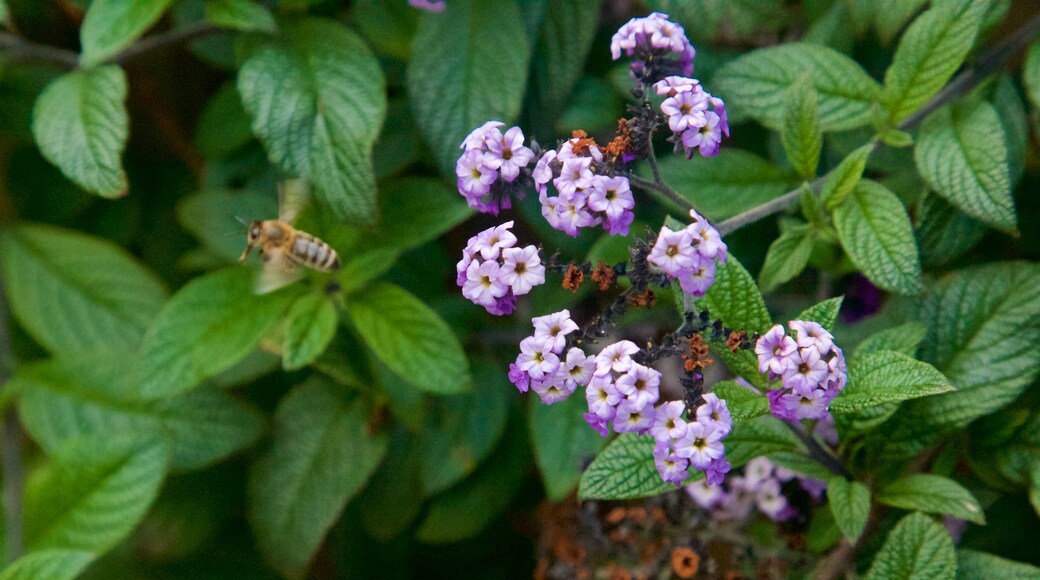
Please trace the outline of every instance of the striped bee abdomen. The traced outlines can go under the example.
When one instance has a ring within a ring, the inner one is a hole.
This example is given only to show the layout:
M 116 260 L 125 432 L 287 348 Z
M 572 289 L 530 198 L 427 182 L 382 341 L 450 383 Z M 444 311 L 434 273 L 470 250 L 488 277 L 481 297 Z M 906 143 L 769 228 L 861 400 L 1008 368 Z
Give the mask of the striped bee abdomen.
M 321 240 L 307 233 L 298 232 L 290 253 L 296 261 L 316 270 L 325 271 L 337 270 L 340 266 L 339 257 L 335 250 Z

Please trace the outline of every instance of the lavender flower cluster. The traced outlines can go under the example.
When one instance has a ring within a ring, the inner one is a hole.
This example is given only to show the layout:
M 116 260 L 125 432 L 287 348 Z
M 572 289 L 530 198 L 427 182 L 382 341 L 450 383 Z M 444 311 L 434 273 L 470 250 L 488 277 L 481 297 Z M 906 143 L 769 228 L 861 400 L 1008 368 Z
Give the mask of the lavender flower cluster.
M 742 521 L 748 519 L 755 507 L 770 519 L 777 522 L 785 521 L 796 517 L 798 513 L 782 492 L 782 485 L 794 480 L 815 499 L 820 499 L 826 488 L 826 481 L 797 476 L 794 472 L 774 464 L 763 456 L 750 461 L 745 467 L 743 476 L 728 477 L 724 486 L 713 486 L 703 479 L 687 486 L 686 491 L 696 504 L 711 512 L 713 519 L 724 521 Z
M 787 335 L 782 325 L 775 325 L 757 341 L 755 348 L 758 359 L 760 372 L 768 373 L 770 380 L 781 379 L 781 388 L 768 391 L 768 397 L 772 414 L 779 418 L 791 421 L 806 419 L 822 419 L 827 415 L 830 402 L 843 390 L 847 382 L 846 366 L 842 350 L 834 343 L 833 336 L 818 323 L 802 321 L 790 321 L 790 327 L 795 333 L 795 339 Z
M 623 340 L 606 347 L 595 357 L 595 371 L 586 389 L 586 396 L 589 412 L 584 415 L 588 424 L 603 436 L 608 436 L 610 425 L 619 433 L 626 432 L 647 433 L 653 425 L 655 414 L 654 405 L 658 402 L 661 374 L 654 369 L 635 362 L 631 357 L 640 351 L 639 347 L 630 341 Z
M 483 307 L 491 314 L 504 315 L 512 313 L 515 309 L 517 296 L 529 293 L 533 287 L 545 283 L 545 269 L 535 246 L 515 247 L 518 238 L 509 230 L 515 222 L 509 221 L 501 225 L 487 229 L 470 238 L 457 265 L 457 282 L 466 298 Z
M 698 80 L 679 76 L 669 76 L 653 85 L 657 94 L 666 97 L 659 107 L 666 117 L 669 127 L 673 132 L 672 140 L 685 151 L 687 158 L 692 158 L 694 150 L 698 150 L 703 157 L 709 157 L 717 155 L 723 134 L 728 137 L 730 133 L 725 103 L 704 90 Z
M 666 226 L 662 228 L 647 260 L 671 278 L 678 279 L 684 292 L 696 296 L 703 296 L 714 282 L 716 267 L 716 259 L 725 264 L 727 252 L 727 247 L 718 231 L 702 216 L 692 209 L 689 214 L 694 221 L 682 230 L 674 231 Z
M 464 150 L 456 164 L 457 186 L 469 205 L 481 212 L 496 215 L 502 210 L 511 208 L 512 204 L 509 185 L 515 182 L 521 172 L 534 159 L 534 152 L 524 145 L 524 134 L 518 126 L 511 127 L 503 134 L 499 128 L 505 124 L 497 121 L 489 121 L 471 132 L 459 147 Z M 523 191 L 521 187 L 518 191 L 518 197 L 522 198 Z
M 544 404 L 552 404 L 566 399 L 579 387 L 585 387 L 592 376 L 595 365 L 593 358 L 586 356 L 580 348 L 572 346 L 563 357 L 567 335 L 577 330 L 578 326 L 570 317 L 567 309 L 553 314 L 533 318 L 534 334 L 521 341 L 519 354 L 515 362 L 509 365 L 509 379 L 522 393 L 532 389 L 538 395 Z
M 704 402 L 697 408 L 692 421 L 683 420 L 682 415 L 685 405 L 681 400 L 663 404 L 651 432 L 655 439 L 654 457 L 657 470 L 664 481 L 679 484 L 688 477 L 690 467 L 704 471 L 709 485 L 720 484 L 731 467 L 725 456 L 725 449 L 721 441 L 732 431 L 732 419 L 725 401 L 709 392 L 703 396 Z
M 627 235 L 634 216 L 633 209 L 635 204 L 628 177 L 612 176 L 594 173 L 594 164 L 603 162 L 603 154 L 598 146 L 586 139 L 575 137 L 563 143 L 558 150 L 547 150 L 537 163 L 532 173 L 544 217 L 551 226 L 572 236 L 577 236 L 580 228 L 600 225 L 612 235 Z M 556 196 L 548 197 L 548 185 L 550 181 L 558 192 Z
M 687 38 L 683 27 L 675 22 L 670 21 L 668 15 L 658 12 L 654 12 L 644 18 L 634 18 L 622 26 L 613 36 L 611 42 L 611 54 L 613 60 L 619 60 L 623 54 L 636 57 L 631 66 L 631 76 L 638 78 L 645 73 L 646 62 L 651 56 L 656 61 L 668 62 L 670 55 L 678 55 L 672 65 L 686 77 L 693 73 L 693 61 L 695 50 Z

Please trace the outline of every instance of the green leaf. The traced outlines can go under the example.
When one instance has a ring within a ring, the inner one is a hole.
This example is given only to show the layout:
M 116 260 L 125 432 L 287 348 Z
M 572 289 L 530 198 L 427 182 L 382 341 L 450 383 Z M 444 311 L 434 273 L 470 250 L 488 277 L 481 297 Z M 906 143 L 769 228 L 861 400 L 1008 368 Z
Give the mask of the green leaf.
M 37 99 L 33 109 L 32 134 L 45 159 L 60 168 L 64 175 L 86 190 L 108 198 L 122 197 L 127 193 L 128 179 L 120 161 L 129 135 L 129 118 L 124 104 L 127 94 L 126 74 L 117 66 L 111 65 L 94 69 L 69 73 L 57 78 L 48 85 Z
M 875 557 L 872 565 L 865 578 L 869 580 L 914 579 L 912 578 L 951 579 L 955 576 L 957 563 L 952 539 L 943 526 L 921 513 L 915 512 L 903 518 L 888 535 L 885 543 Z
M 915 510 L 933 514 L 948 515 L 979 524 L 985 524 L 985 516 L 981 506 L 971 493 L 960 484 L 950 479 L 936 475 L 926 474 L 917 474 L 904 477 L 888 485 L 877 494 L 877 500 L 887 505 L 911 511 Z
M 896 195 L 877 182 L 863 180 L 857 184 L 849 198 L 834 211 L 834 223 L 842 244 L 852 261 L 875 284 L 884 289 L 903 294 L 916 294 L 922 290 L 920 262 L 911 224 L 905 209 Z
M 1023 66 L 1022 75 L 1022 79 L 1026 94 L 1034 109 L 1040 109 L 1040 41 L 1033 43 L 1028 49 Z
M 529 460 L 526 441 L 520 420 L 514 418 L 506 435 L 485 464 L 472 476 L 435 499 L 416 533 L 418 540 L 427 543 L 444 543 L 455 542 L 474 536 L 502 514 L 514 497 L 525 486 L 524 469 Z
M 861 483 L 856 481 L 849 481 L 841 477 L 836 477 L 828 480 L 827 491 L 827 496 L 830 507 L 835 519 L 836 524 L 850 543 L 855 543 L 864 530 L 869 515 L 871 503 L 871 497 L 869 489 Z
M 801 312 L 794 320 L 809 321 L 815 322 L 819 324 L 829 331 L 833 331 L 835 325 L 837 321 L 839 312 L 844 299 L 844 297 L 840 296 L 834 298 L 828 299 L 818 303 Z
M 73 352 L 102 347 L 133 347 L 139 343 L 147 327 L 159 312 L 167 294 L 159 280 L 122 249 L 106 240 L 48 226 L 23 224 L 5 227 L 0 242 L 0 264 L 12 313 L 35 340 L 52 352 Z
M 470 389 L 472 382 L 467 358 L 453 331 L 435 312 L 413 295 L 398 286 L 386 283 L 372 285 L 350 296 L 346 311 L 361 337 L 383 363 L 400 376 L 422 390 L 437 394 L 459 393 Z
M 1040 514 L 1040 460 L 1034 460 L 1029 472 L 1029 487 L 1028 494 L 1029 500 L 1034 509 L 1037 514 Z
M 806 537 L 807 547 L 813 553 L 822 554 L 839 542 L 842 537 L 842 533 L 835 522 L 833 514 L 829 507 L 825 505 L 814 510 Z
M 811 255 L 815 240 L 812 230 L 808 228 L 801 228 L 782 233 L 769 247 L 763 266 L 759 273 L 759 283 L 764 291 L 770 291 L 778 286 L 795 278 L 803 271 Z
M 657 495 L 676 489 L 675 485 L 663 481 L 656 470 L 653 457 L 654 439 L 648 435 L 637 435 L 630 433 L 623 433 L 611 442 L 584 471 L 579 482 L 578 497 L 581 500 L 597 499 L 610 500 L 632 499 Z
M 875 2 L 874 23 L 877 33 L 883 44 L 888 45 L 913 16 L 919 10 L 926 4 L 928 0 L 880 0 Z
M 435 397 L 425 415 L 426 421 L 424 435 L 422 439 L 422 483 L 425 494 L 433 494 L 444 490 L 473 472 L 481 461 L 491 452 L 506 427 L 509 394 L 514 388 L 507 380 L 507 376 L 502 367 L 483 360 L 478 360 L 476 366 L 478 380 L 474 384 L 474 392 L 457 395 Z
M 324 352 L 336 332 L 338 316 L 335 306 L 326 294 L 308 293 L 300 298 L 289 308 L 286 318 L 286 330 L 283 348 L 283 369 L 288 370 L 297 370 L 309 364 Z
M 459 154 L 459 145 L 470 132 L 491 119 L 510 123 L 519 114 L 524 93 L 531 50 L 520 13 L 515 3 L 509 0 L 458 0 L 450 3 L 442 14 L 427 16 L 421 20 L 412 47 L 422 47 L 414 52 L 407 71 L 407 85 L 420 131 L 433 150 L 438 165 L 444 173 L 450 173 Z
M 576 393 L 565 401 L 554 405 L 546 405 L 531 396 L 528 418 L 535 460 L 539 468 L 549 501 L 563 501 L 578 483 L 583 466 L 605 446 L 607 440 L 590 427 L 582 416 L 587 410 L 585 399 Z
M 933 193 L 927 193 L 918 204 L 916 237 L 920 248 L 922 261 L 926 266 L 939 267 L 948 266 L 953 263 L 962 255 L 980 242 L 988 230 L 984 224 L 963 213 L 940 196 Z
M 92 0 L 87 8 L 80 31 L 80 40 L 82 48 L 81 63 L 86 69 L 105 61 L 130 44 L 160 19 L 174 0 L 136 0 L 130 3 L 123 0 Z
M 769 406 L 766 397 L 732 381 L 721 381 L 716 383 L 711 387 L 711 391 L 725 401 L 732 417 L 734 424 L 739 424 L 769 413 Z
M 831 403 L 831 409 L 835 414 L 856 412 L 866 408 L 889 402 L 902 401 L 952 391 L 953 387 L 944 375 L 931 365 L 914 359 L 904 354 L 888 351 L 879 351 L 858 356 L 850 361 L 848 369 L 849 382 L 846 387 Z
M 407 430 L 400 428 L 393 432 L 386 457 L 357 501 L 366 530 L 375 538 L 384 542 L 399 536 L 407 530 L 422 511 L 425 497 L 416 491 L 421 489 L 421 447 Z
M 256 460 L 250 471 L 248 489 L 248 515 L 262 554 L 267 562 L 282 574 L 291 578 L 301 578 L 325 535 L 351 498 L 358 493 L 382 461 L 387 449 L 387 437 L 382 434 L 372 434 L 368 425 L 369 410 L 362 400 L 347 401 L 340 387 L 318 380 L 311 380 L 296 387 L 281 401 L 275 414 L 272 446 Z
M 53 456 L 53 462 L 35 473 L 28 484 L 25 502 L 25 538 L 28 549 L 63 548 L 103 553 L 128 536 L 156 498 L 166 473 L 169 449 L 166 443 L 160 440 L 143 441 L 122 433 L 108 432 L 69 441 Z
M 273 33 L 277 28 L 274 18 L 266 7 L 251 0 L 206 0 L 205 9 L 206 20 L 218 26 L 244 31 L 253 31 Z
M 1040 577 L 1040 568 L 1032 565 L 1014 561 L 983 552 L 963 548 L 957 550 L 957 572 L 956 579 L 961 580 L 986 580 L 990 578 L 998 577 L 1004 580 L 1035 580 Z
M 26 554 L 5 568 L 0 573 L 0 580 L 72 580 L 80 575 L 95 558 L 95 553 L 86 551 L 48 549 Z
M 249 354 L 288 307 L 294 296 L 289 288 L 269 294 L 256 295 L 253 290 L 253 270 L 243 267 L 233 267 L 196 278 L 177 292 L 162 310 L 144 338 L 141 356 L 143 375 L 139 388 L 141 395 L 147 398 L 165 397 L 194 388 L 203 380 L 224 371 Z
M 317 195 L 341 221 L 372 222 L 376 218 L 375 181 L 371 160 L 371 150 L 380 130 L 386 110 L 385 85 L 379 63 L 359 37 L 341 24 L 329 20 L 305 19 L 283 25 L 279 38 L 267 41 L 254 48 L 239 69 L 238 87 L 245 108 L 252 115 L 254 131 L 264 145 L 271 161 L 284 171 L 308 179 L 315 187 Z
M 874 145 L 868 144 L 855 150 L 844 158 L 838 166 L 827 175 L 820 192 L 819 199 L 826 209 L 833 210 L 843 204 L 860 180 L 864 171 L 868 157 L 873 150 Z
M 753 51 L 730 62 L 719 70 L 714 83 L 732 111 L 744 111 L 770 128 L 779 130 L 783 126 L 784 102 L 787 89 L 806 73 L 811 74 L 814 88 L 819 97 L 818 106 L 821 131 L 838 131 L 851 129 L 868 124 L 871 120 L 871 108 L 881 88 L 855 61 L 836 51 L 823 46 L 796 42 Z
M 768 459 L 775 464 L 795 472 L 802 475 L 823 481 L 826 481 L 834 477 L 833 472 L 811 457 L 800 452 L 784 451 L 769 454 Z
M 725 219 L 779 196 L 791 188 L 793 180 L 784 170 L 772 162 L 747 151 L 723 148 L 718 155 L 709 159 L 698 156 L 692 159 L 670 156 L 660 161 L 659 167 L 664 180 L 709 218 L 715 220 Z
M 854 356 L 859 357 L 871 353 L 877 353 L 881 351 L 892 351 L 903 354 L 909 357 L 914 357 L 918 349 L 918 346 L 924 338 L 928 330 L 926 326 L 920 322 L 912 321 L 901 325 L 879 331 L 863 340 L 855 349 Z
M 220 87 L 210 99 L 203 110 L 196 126 L 194 142 L 203 156 L 209 160 L 217 160 L 225 157 L 247 144 L 253 139 L 250 118 L 243 106 L 234 81 L 228 81 Z M 266 215 L 277 216 L 277 207 L 274 212 Z M 273 200 L 273 196 L 268 197 Z
M 893 124 L 909 116 L 929 100 L 946 82 L 958 68 L 972 47 L 988 3 L 971 0 L 952 0 L 935 5 L 915 20 L 904 34 L 893 58 L 893 63 L 885 73 L 885 84 L 880 100 L 888 111 Z
M 424 178 L 410 178 L 390 183 L 380 194 L 381 223 L 362 239 L 364 247 L 393 249 L 403 251 L 418 247 L 442 235 L 475 214 L 474 210 L 466 205 L 456 190 L 450 190 L 437 180 Z
M 1035 289 L 1040 286 L 1040 265 L 1021 262 L 1004 262 L 965 269 L 942 278 L 928 296 L 918 313 L 918 318 L 928 325 L 928 333 L 921 346 L 921 358 L 937 367 L 958 390 L 953 392 L 904 403 L 878 442 L 883 446 L 885 455 L 894 459 L 912 457 L 953 431 L 1012 402 L 1034 381 L 1040 372 L 1040 302 Z
M 983 101 L 959 103 L 940 109 L 927 118 L 922 128 L 915 152 L 916 164 L 922 176 L 935 191 L 967 214 L 992 226 L 1011 233 L 1016 232 L 1017 222 L 1009 177 L 1007 148 L 1004 131 L 997 114 L 991 105 Z
M 263 417 L 257 410 L 225 393 L 209 389 L 200 389 L 174 398 L 155 401 L 142 401 L 136 396 L 137 386 L 131 374 L 124 372 L 128 355 L 120 351 L 87 351 L 21 367 L 10 385 L 19 390 L 18 411 L 24 426 L 36 442 L 48 453 L 56 453 L 65 442 L 79 436 L 109 433 L 115 431 L 136 433 L 143 438 L 168 440 L 170 447 L 170 466 L 174 469 L 196 469 L 215 462 L 253 443 L 259 436 L 263 427 Z
M 992 104 L 1000 119 L 1004 131 L 1006 144 L 1008 152 L 1008 163 L 1010 180 L 1013 187 L 1019 182 L 1023 174 L 1029 142 L 1030 122 L 1027 114 L 1025 105 L 1011 77 L 1006 73 L 1000 75 L 990 98 Z
M 182 198 L 177 205 L 178 220 L 184 229 L 196 236 L 202 243 L 204 248 L 213 252 L 228 262 L 236 262 L 245 247 L 246 239 L 246 227 L 236 220 L 272 219 L 278 215 L 276 196 L 248 190 L 235 191 L 216 189 L 199 192 Z M 226 235 L 232 233 L 241 235 Z
M 800 175 L 807 180 L 815 177 L 817 166 L 819 162 L 823 141 L 817 104 L 817 95 L 813 87 L 811 75 L 806 74 L 786 91 L 780 137 L 789 162 Z
M 401 254 L 400 250 L 389 248 L 380 248 L 366 251 L 360 250 L 356 253 L 348 250 L 348 260 L 334 276 L 339 283 L 342 291 L 346 294 L 350 294 L 362 288 L 394 267 Z

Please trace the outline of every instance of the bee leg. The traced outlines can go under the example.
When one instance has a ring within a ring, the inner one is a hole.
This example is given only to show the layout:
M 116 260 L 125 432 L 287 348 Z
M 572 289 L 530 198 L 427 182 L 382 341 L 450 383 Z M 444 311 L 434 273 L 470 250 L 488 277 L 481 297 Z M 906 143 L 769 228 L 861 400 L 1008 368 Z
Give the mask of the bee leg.
M 240 256 L 239 261 L 244 263 L 247 261 L 248 257 L 251 252 L 253 248 L 253 246 L 248 244 L 242 255 Z

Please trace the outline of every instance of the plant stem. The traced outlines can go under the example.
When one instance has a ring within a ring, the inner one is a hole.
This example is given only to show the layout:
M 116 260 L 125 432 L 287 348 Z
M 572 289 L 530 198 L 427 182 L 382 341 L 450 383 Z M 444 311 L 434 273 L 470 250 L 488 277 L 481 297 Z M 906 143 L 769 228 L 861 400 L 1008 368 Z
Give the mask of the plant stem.
M 3 480 L 2 500 L 4 511 L 4 521 L 6 552 L 8 563 L 16 559 L 23 553 L 22 504 L 24 481 L 21 442 L 21 430 L 14 409 L 7 409 L 4 413 L 2 431 L 0 435 L 2 450 L 0 458 Z M 6 389 L 14 367 L 13 353 L 11 347 L 3 281 L 0 277 L 0 389 Z
M 839 458 L 827 450 L 799 424 L 786 421 L 782 421 L 806 446 L 811 457 L 825 467 L 834 474 L 847 478 L 852 478 L 840 458 Z
M 129 46 L 106 61 L 116 64 L 122 64 L 149 52 L 196 39 L 219 31 L 222 29 L 207 23 L 198 23 L 171 30 L 149 37 L 145 37 Z
M 0 51 L 4 52 L 7 56 L 15 60 L 32 60 L 51 63 L 70 69 L 78 67 L 78 54 L 74 52 L 63 49 L 26 40 L 13 34 L 5 32 L 0 32 Z
M 633 174 L 628 176 L 630 184 L 645 191 L 658 194 L 663 198 L 685 211 L 694 209 L 692 204 L 673 189 L 663 182 L 656 182 L 648 180 Z

